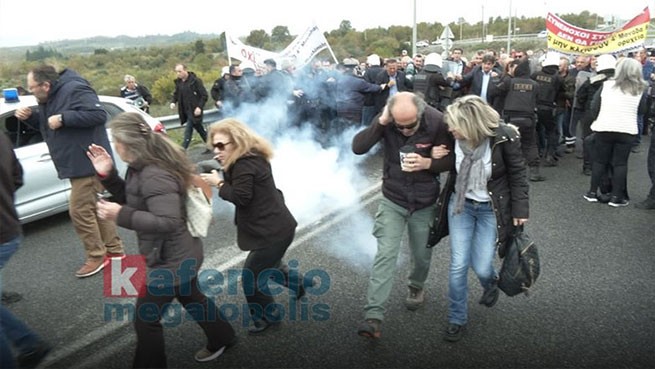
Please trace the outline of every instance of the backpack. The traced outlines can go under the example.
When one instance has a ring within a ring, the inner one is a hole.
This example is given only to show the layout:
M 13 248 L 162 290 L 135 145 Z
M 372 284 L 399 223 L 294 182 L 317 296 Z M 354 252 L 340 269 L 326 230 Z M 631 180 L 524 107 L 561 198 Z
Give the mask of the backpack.
M 540 262 L 537 247 L 525 231 L 522 226 L 515 227 L 508 241 L 504 251 L 503 260 L 499 276 L 498 287 L 508 296 L 514 296 L 523 293 L 528 294 L 528 290 L 536 281 L 540 273 Z

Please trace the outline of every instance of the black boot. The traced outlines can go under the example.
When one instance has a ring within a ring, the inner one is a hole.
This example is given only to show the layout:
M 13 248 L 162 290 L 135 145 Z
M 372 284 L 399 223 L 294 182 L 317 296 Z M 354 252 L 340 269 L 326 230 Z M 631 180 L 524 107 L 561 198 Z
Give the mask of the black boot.
M 536 182 L 545 181 L 546 178 L 540 174 L 540 167 L 538 166 L 531 166 L 528 168 L 529 176 L 529 181 Z

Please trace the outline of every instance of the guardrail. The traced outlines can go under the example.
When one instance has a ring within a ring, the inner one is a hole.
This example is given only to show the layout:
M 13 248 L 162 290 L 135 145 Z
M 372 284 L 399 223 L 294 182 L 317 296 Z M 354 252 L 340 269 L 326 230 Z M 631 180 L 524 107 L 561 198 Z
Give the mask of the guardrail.
M 179 117 L 176 113 L 175 115 L 172 115 L 160 117 L 154 117 L 157 119 L 163 124 L 167 131 L 174 130 L 182 128 L 180 124 Z M 219 113 L 218 109 L 210 109 L 204 111 L 204 122 L 208 123 L 214 121 L 218 119 Z

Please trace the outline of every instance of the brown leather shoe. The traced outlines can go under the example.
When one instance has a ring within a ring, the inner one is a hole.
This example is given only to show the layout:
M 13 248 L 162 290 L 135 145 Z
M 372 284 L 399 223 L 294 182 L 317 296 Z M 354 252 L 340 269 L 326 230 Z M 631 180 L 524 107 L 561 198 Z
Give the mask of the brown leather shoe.
M 88 258 L 83 266 L 75 273 L 76 277 L 81 278 L 88 277 L 93 275 L 101 271 L 104 267 L 106 263 L 104 258 L 100 258 L 96 259 L 92 258 Z

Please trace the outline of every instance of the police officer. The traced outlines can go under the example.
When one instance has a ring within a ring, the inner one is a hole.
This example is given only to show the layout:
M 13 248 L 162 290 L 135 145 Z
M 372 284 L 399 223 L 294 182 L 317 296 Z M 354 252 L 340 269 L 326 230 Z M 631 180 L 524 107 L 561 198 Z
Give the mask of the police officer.
M 415 75 L 413 80 L 414 88 L 414 92 L 421 96 L 427 104 L 441 111 L 450 103 L 452 94 L 452 88 L 453 80 L 450 78 L 445 78 L 442 71 L 442 66 L 443 62 L 441 56 L 436 53 L 431 53 L 426 56 L 424 67 Z
M 556 105 L 556 101 L 559 94 L 565 94 L 563 81 L 559 75 L 559 53 L 555 52 L 548 52 L 542 64 L 542 69 L 532 74 L 531 78 L 539 84 L 539 90 L 537 96 L 537 130 L 539 130 L 539 126 L 543 127 L 545 134 L 545 141 L 544 160 L 545 166 L 556 166 L 558 160 L 555 154 L 558 144 L 558 136 L 554 117 Z
M 521 139 L 521 146 L 524 157 L 529 168 L 529 180 L 534 182 L 539 181 L 543 181 L 546 179 L 540 173 L 540 163 L 537 146 L 536 137 L 536 122 L 535 111 L 537 103 L 537 96 L 539 89 L 539 84 L 530 78 L 530 64 L 528 59 L 516 59 L 511 62 L 509 72 L 512 78 L 504 79 L 498 86 L 498 92 L 506 94 L 503 112 L 505 121 L 513 124 L 518 127 Z

